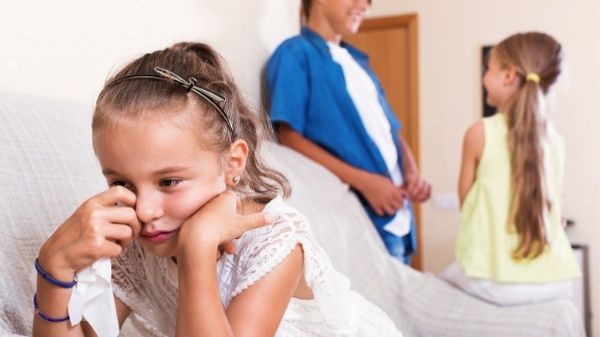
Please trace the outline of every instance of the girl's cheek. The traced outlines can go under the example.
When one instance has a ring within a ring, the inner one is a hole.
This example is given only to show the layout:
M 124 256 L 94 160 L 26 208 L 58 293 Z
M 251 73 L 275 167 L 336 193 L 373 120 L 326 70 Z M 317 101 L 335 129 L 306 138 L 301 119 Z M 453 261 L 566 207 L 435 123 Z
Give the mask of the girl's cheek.
M 181 220 L 185 220 L 191 216 L 211 199 L 219 193 L 199 193 L 194 193 L 184 194 L 177 196 L 170 200 L 167 207 L 170 209 L 170 213 Z

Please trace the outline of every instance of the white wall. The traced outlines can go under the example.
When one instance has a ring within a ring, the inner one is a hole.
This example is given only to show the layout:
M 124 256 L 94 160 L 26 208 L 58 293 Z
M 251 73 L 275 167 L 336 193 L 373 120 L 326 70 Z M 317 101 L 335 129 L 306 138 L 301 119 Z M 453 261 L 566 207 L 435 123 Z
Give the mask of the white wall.
M 23 0 L 19 1 L 3 1 L 0 5 L 0 88 L 24 91 L 47 96 L 93 103 L 110 70 L 146 52 L 165 47 L 177 41 L 186 40 L 196 40 L 208 42 L 218 49 L 229 63 L 231 69 L 253 103 L 259 103 L 259 71 L 269 54 L 283 38 L 298 31 L 298 1 L 264 0 L 230 0 L 226 1 L 196 0 L 183 0 L 167 2 L 158 0 L 134 1 L 120 0 L 90 1 L 65 0 L 45 1 Z
M 592 250 L 592 284 L 600 282 L 600 252 L 598 248 L 600 215 L 600 159 L 596 146 L 600 138 L 595 131 L 600 122 L 600 4 L 595 0 L 505 0 L 501 1 L 463 0 L 376 0 L 372 9 L 373 16 L 415 12 L 420 16 L 420 56 L 421 156 L 423 173 L 433 182 L 436 193 L 455 193 L 462 135 L 467 126 L 479 118 L 481 108 L 479 50 L 482 45 L 495 43 L 512 32 L 535 29 L 549 32 L 563 43 L 567 59 L 567 73 L 557 93 L 554 107 L 558 127 L 566 138 L 568 151 L 565 204 L 565 213 L 579 224 L 569 232 L 573 241 L 589 244 Z M 166 46 L 176 41 L 188 39 L 206 41 L 214 45 L 227 59 L 234 74 L 252 102 L 259 102 L 259 72 L 268 55 L 282 39 L 298 31 L 298 1 L 266 0 L 184 0 L 168 2 L 156 0 L 136 1 L 107 0 L 94 2 L 69 0 L 41 1 L 23 0 L 1 3 L 0 8 L 0 88 L 84 102 L 91 105 L 110 70 L 142 53 Z M 440 210 L 429 204 L 424 207 L 424 265 L 426 270 L 437 272 L 450 262 L 459 219 L 457 211 Z M 593 287 L 594 310 L 600 314 L 600 289 Z M 600 318 L 595 324 L 595 330 L 600 337 Z
M 456 193 L 463 134 L 467 127 L 481 116 L 480 47 L 498 42 L 512 33 L 529 30 L 540 30 L 551 34 L 563 44 L 566 60 L 566 72 L 552 99 L 552 110 L 557 127 L 566 139 L 567 157 L 564 215 L 577 220 L 577 225 L 568 231 L 572 242 L 588 244 L 591 250 L 592 288 L 593 310 L 600 314 L 600 287 L 594 286 L 600 282 L 600 212 L 600 159 L 598 147 L 600 137 L 597 129 L 600 124 L 600 3 L 596 0 L 567 1 L 561 0 L 505 0 L 501 1 L 461 0 L 401 0 L 375 0 L 370 16 L 384 16 L 405 13 L 419 14 L 420 44 L 420 118 L 421 164 L 424 175 L 432 181 L 436 193 Z M 459 217 L 457 210 L 443 210 L 430 203 L 424 207 L 423 237 L 425 270 L 438 273 L 452 260 L 454 240 L 458 229 Z M 597 318 L 594 327 L 595 335 L 600 336 L 600 318 Z

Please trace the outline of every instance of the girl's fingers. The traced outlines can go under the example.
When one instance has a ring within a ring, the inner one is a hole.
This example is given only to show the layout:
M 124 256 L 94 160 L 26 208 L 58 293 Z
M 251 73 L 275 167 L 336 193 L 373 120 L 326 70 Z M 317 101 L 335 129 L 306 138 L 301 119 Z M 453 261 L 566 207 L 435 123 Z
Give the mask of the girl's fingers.
M 97 208 L 93 210 L 94 214 L 93 213 L 94 222 L 100 225 L 100 229 L 104 229 L 108 224 L 121 225 L 125 225 L 129 227 L 133 237 L 137 237 L 141 229 L 141 225 L 133 208 L 113 206 L 114 207 L 107 207 Z
M 90 200 L 94 200 L 101 205 L 107 207 L 118 205 L 133 207 L 135 206 L 136 198 L 135 194 L 133 192 L 122 186 L 114 186 L 109 189 L 95 196 Z
M 113 258 L 119 256 L 123 250 L 122 246 L 116 243 L 106 240 L 102 245 L 100 249 L 99 253 L 102 257 L 106 257 Z
M 133 231 L 131 227 L 127 225 L 117 224 L 108 224 L 102 228 L 105 238 L 109 241 L 116 242 L 124 248 L 130 243 L 133 238 Z
M 225 241 L 221 246 L 226 253 L 230 254 L 234 254 L 236 251 L 236 245 L 232 242 L 234 241 Z
M 258 228 L 270 224 L 273 220 L 271 215 L 267 213 L 263 212 L 259 212 L 240 217 L 242 218 L 242 228 L 248 230 Z
M 137 237 L 141 229 L 141 225 L 134 209 L 130 207 L 108 207 L 104 209 L 104 210 L 107 221 L 114 224 L 123 224 L 127 225 L 131 228 L 134 237 Z

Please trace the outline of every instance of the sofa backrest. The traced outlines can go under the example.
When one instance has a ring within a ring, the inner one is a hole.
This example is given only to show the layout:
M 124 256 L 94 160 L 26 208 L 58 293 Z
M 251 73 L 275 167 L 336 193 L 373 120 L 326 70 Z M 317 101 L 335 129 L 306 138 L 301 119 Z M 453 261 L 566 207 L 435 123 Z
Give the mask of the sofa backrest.
M 0 90 L 0 173 L 4 181 L 0 185 L 0 229 L 0 260 L 0 330 L 27 335 L 31 334 L 32 298 L 34 290 L 33 262 L 41 245 L 55 227 L 61 223 L 85 200 L 106 188 L 105 184 L 91 146 L 91 106 L 20 94 Z M 388 256 L 382 243 L 357 199 L 341 181 L 321 166 L 285 147 L 269 143 L 262 149 L 267 161 L 286 175 L 292 184 L 293 193 L 288 202 L 306 215 L 311 221 L 316 237 L 330 256 L 336 268 L 351 279 L 354 288 L 379 305 L 391 316 L 399 315 L 400 311 L 389 298 L 388 293 L 398 292 L 401 286 L 399 271 L 409 269 L 393 267 L 400 264 Z M 380 291 L 385 286 L 387 291 Z
M 56 225 L 64 221 L 83 200 L 103 189 L 105 185 L 91 149 L 90 115 L 91 108 L 72 103 L 0 91 L 0 176 L 4 177 L 0 188 L 0 229 L 0 299 L 0 328 L 17 333 L 30 334 L 32 311 L 31 299 L 34 292 L 33 262 L 41 245 Z

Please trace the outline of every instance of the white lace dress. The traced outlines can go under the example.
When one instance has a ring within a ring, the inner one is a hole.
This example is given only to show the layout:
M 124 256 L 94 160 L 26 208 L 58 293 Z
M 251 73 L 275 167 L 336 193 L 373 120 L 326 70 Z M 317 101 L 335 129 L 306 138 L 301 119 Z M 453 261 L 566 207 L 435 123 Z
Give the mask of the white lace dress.
M 264 210 L 275 216 L 276 221 L 272 225 L 246 232 L 237 242 L 237 254 L 224 254 L 217 263 L 217 272 L 221 301 L 226 309 L 232 299 L 272 270 L 290 254 L 297 244 L 301 244 L 304 254 L 304 277 L 314 296 L 312 300 L 291 299 L 276 334 L 277 337 L 322 336 L 401 337 L 402 335 L 384 312 L 350 289 L 350 281 L 332 268 L 331 262 L 314 237 L 307 219 L 294 209 L 288 206 L 278 197 L 267 204 Z M 113 284 L 115 294 L 136 313 L 146 319 L 166 336 L 174 336 L 177 310 L 177 267 L 171 259 L 158 257 L 143 249 L 141 245 L 133 242 L 113 264 Z

